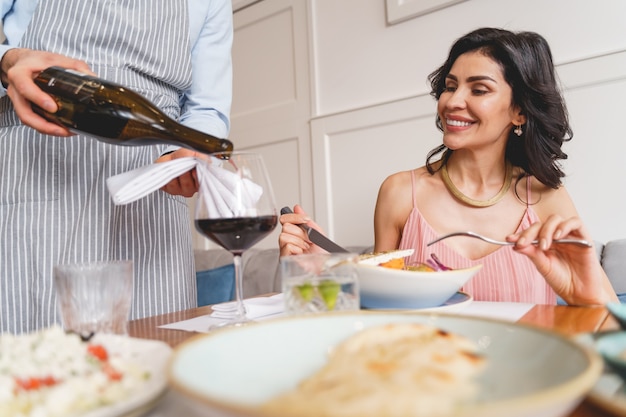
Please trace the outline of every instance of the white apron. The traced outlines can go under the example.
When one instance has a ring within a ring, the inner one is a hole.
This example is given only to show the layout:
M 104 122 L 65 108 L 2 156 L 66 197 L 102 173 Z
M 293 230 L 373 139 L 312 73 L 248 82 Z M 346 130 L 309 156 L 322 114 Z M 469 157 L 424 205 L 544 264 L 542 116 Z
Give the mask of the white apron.
M 114 206 L 105 186 L 106 178 L 153 162 L 166 146 L 125 147 L 106 144 L 85 136 L 62 138 L 44 135 L 20 124 L 7 96 L 0 100 L 0 331 L 18 333 L 41 328 L 58 321 L 52 274 L 54 264 L 132 258 L 135 267 L 134 290 L 131 319 L 190 308 L 196 305 L 195 273 L 191 240 L 189 213 L 184 199 L 158 191 L 141 200 L 125 206 Z M 179 96 L 191 84 L 191 71 L 187 0 L 41 0 L 19 46 L 56 52 L 86 61 L 99 76 L 132 89 L 145 96 L 176 120 L 180 113 Z

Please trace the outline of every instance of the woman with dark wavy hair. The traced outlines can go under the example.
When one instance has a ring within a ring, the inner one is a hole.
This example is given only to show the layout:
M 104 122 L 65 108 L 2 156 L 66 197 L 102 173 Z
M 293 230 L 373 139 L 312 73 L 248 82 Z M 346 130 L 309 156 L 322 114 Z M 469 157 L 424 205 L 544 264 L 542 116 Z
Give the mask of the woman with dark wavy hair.
M 437 125 L 443 134 L 443 144 L 428 153 L 425 166 L 391 175 L 381 184 L 375 214 L 375 252 L 413 248 L 415 252 L 407 262 L 423 262 L 434 252 L 443 263 L 454 268 L 464 268 L 482 264 L 483 268 L 462 288 L 477 300 L 556 304 L 558 295 L 570 304 L 601 304 L 618 299 L 592 248 L 552 243 L 555 239 L 567 237 L 593 240 L 585 228 L 567 191 L 560 181 L 564 175 L 558 161 L 567 157 L 560 146 L 572 137 L 566 107 L 560 92 L 549 46 L 544 38 L 533 32 L 514 32 L 493 28 L 481 28 L 461 37 L 454 43 L 444 64 L 429 76 L 433 97 L 437 99 Z M 282 216 L 283 230 L 279 238 L 282 255 L 317 251 L 296 224 L 309 221 L 301 208 L 296 205 L 294 214 Z M 426 245 L 441 235 L 459 231 L 473 231 L 493 238 L 515 242 L 514 246 L 496 246 L 474 239 L 459 237 Z
M 528 32 L 512 33 L 503 29 L 484 28 L 475 31 L 458 40 L 453 46 L 446 62 L 429 76 L 431 84 L 431 95 L 439 100 L 447 88 L 447 79 L 453 64 L 458 57 L 468 52 L 480 52 L 501 66 L 505 82 L 511 87 L 512 93 L 511 105 L 521 108 L 527 121 L 519 136 L 514 128 L 509 131 L 505 156 L 513 165 L 522 168 L 525 173 L 533 176 L 549 187 L 558 188 L 564 175 L 556 160 L 568 158 L 561 148 L 563 142 L 571 139 L 573 135 L 568 120 L 568 114 L 557 83 L 550 49 L 545 39 L 536 33 Z M 432 174 L 436 170 L 430 162 L 433 156 L 448 149 L 444 143 L 430 152 L 427 159 L 427 167 Z M 440 116 L 435 120 L 438 128 L 445 133 Z M 444 155 L 444 162 L 450 156 L 449 152 Z

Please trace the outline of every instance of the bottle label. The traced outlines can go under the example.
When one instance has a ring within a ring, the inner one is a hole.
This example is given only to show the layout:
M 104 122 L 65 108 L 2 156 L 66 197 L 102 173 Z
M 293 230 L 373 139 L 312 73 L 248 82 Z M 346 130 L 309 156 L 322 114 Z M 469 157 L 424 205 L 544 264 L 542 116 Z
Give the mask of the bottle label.
M 89 100 L 97 89 L 101 87 L 101 83 L 92 77 L 82 73 L 72 70 L 66 69 L 66 70 L 52 74 L 46 83 L 35 81 L 41 89 L 51 95 L 79 101 L 85 100 Z
M 87 77 L 87 75 L 78 71 L 71 69 L 65 69 L 66 72 L 79 76 L 85 78 Z

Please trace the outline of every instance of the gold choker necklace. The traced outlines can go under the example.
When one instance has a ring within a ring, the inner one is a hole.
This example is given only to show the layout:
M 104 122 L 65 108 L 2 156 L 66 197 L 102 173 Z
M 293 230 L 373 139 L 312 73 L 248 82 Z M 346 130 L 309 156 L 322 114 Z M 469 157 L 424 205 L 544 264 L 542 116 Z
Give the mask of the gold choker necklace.
M 493 197 L 487 200 L 476 200 L 469 197 L 464 194 L 452 183 L 447 170 L 447 166 L 445 163 L 441 169 L 442 179 L 446 187 L 455 198 L 473 207 L 488 207 L 493 205 L 500 201 L 506 194 L 510 188 L 512 177 L 512 166 L 507 160 L 506 166 L 506 170 L 504 182 L 498 193 Z

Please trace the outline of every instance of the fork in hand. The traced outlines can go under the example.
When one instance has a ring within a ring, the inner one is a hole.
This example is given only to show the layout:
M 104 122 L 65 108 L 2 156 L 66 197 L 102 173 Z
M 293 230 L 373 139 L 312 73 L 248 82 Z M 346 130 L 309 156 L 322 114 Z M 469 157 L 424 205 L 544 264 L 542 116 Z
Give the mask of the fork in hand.
M 476 238 L 492 244 L 499 245 L 515 245 L 515 242 L 501 241 L 489 238 L 474 232 L 469 231 L 467 232 L 457 232 L 448 234 L 440 237 L 432 241 L 427 243 L 427 246 L 430 246 L 435 243 L 448 238 L 458 236 L 464 236 Z M 592 244 L 586 240 L 578 239 L 556 239 L 551 242 L 557 244 L 572 244 L 584 247 L 592 248 Z M 531 241 L 531 244 L 536 245 L 540 242 L 537 240 Z

